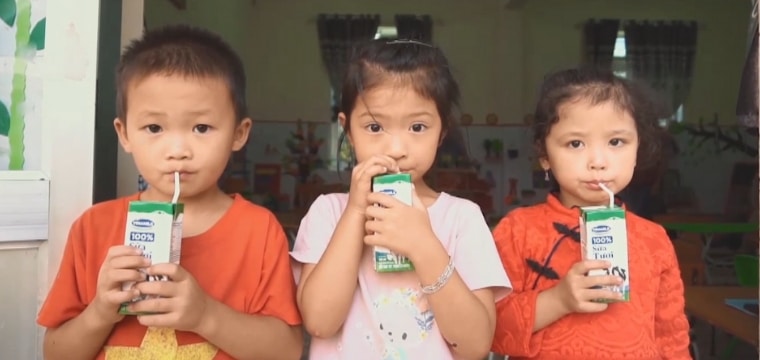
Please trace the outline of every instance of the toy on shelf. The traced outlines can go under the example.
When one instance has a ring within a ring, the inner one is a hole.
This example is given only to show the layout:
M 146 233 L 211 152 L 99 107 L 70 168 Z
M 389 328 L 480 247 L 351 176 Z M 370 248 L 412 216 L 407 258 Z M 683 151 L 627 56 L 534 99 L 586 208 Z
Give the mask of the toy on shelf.
M 486 153 L 486 161 L 498 160 L 502 159 L 504 146 L 502 140 L 498 139 L 485 139 L 483 142 L 483 147 Z
M 494 113 L 488 113 L 486 117 L 486 124 L 490 126 L 494 126 L 498 125 L 499 120 L 497 115 Z
M 506 205 L 515 205 L 519 204 L 519 201 L 517 191 L 517 187 L 518 179 L 514 178 L 509 178 L 508 183 L 509 181 L 509 192 L 505 198 L 504 200 Z
M 305 183 L 313 170 L 324 167 L 325 163 L 319 156 L 319 149 L 324 143 L 324 139 L 317 139 L 315 133 L 316 127 L 316 123 L 308 123 L 305 134 L 302 120 L 298 118 L 295 132 L 291 133 L 291 138 L 286 141 L 286 147 L 289 153 L 284 156 L 283 163 L 286 173 L 290 174 L 296 177 L 300 183 Z

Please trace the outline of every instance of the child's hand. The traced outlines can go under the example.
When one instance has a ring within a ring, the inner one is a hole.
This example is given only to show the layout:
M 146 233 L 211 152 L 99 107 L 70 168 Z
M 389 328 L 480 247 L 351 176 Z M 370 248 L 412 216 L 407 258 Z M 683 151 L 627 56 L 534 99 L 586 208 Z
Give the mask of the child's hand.
M 365 210 L 368 205 L 367 195 L 371 193 L 372 189 L 372 177 L 394 171 L 397 171 L 397 164 L 391 157 L 376 155 L 356 165 L 352 171 L 352 176 L 347 209 L 351 209 L 361 214 L 365 214 Z
M 599 286 L 609 286 L 620 285 L 623 281 L 618 277 L 613 275 L 595 276 L 589 276 L 585 275 L 591 270 L 600 269 L 606 269 L 610 266 L 609 262 L 597 260 L 598 261 L 582 261 L 573 265 L 566 275 L 555 288 L 559 293 L 560 299 L 567 312 L 590 313 L 604 311 L 609 304 L 592 301 L 600 299 L 620 300 L 623 297 L 618 293 L 608 290 L 593 288 Z
M 435 239 L 427 210 L 418 196 L 416 191 L 412 190 L 413 206 L 408 206 L 392 196 L 380 192 L 372 193 L 367 196 L 368 205 L 365 212 L 368 219 L 365 224 L 366 235 L 364 240 L 367 245 L 384 247 L 399 255 L 411 258 L 413 254 L 418 254 L 420 249 L 425 249 L 424 240 Z
M 145 275 L 136 269 L 150 267 L 150 260 L 142 256 L 139 249 L 129 246 L 119 245 L 110 248 L 102 264 L 99 272 L 95 297 L 92 304 L 102 319 L 112 324 L 121 320 L 124 317 L 117 312 L 122 303 L 127 302 L 139 295 L 139 291 L 134 288 L 126 291 L 122 290 L 123 283 L 128 282 L 145 280 Z
M 179 265 L 170 263 L 155 264 L 146 270 L 149 276 L 167 276 L 170 281 L 145 281 L 136 285 L 141 294 L 157 295 L 162 298 L 150 298 L 131 304 L 129 310 L 135 312 L 149 312 L 157 314 L 138 316 L 138 321 L 145 326 L 172 328 L 178 330 L 194 332 L 198 333 L 203 321 L 209 297 L 199 286 L 193 276 Z

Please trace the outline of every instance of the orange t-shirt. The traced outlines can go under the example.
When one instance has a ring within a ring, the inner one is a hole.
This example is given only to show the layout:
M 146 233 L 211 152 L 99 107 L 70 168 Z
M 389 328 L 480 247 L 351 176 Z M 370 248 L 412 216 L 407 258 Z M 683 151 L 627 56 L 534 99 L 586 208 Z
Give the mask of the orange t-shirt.
M 301 323 L 295 300 L 295 285 L 290 266 L 286 237 L 280 225 L 272 213 L 235 195 L 232 205 L 217 223 L 201 235 L 182 238 L 180 265 L 194 276 L 201 288 L 211 297 L 242 313 L 273 316 L 293 326 Z M 58 274 L 38 316 L 38 323 L 43 327 L 54 328 L 79 315 L 95 297 L 99 269 L 110 247 L 123 244 L 128 202 L 138 199 L 138 194 L 97 204 L 90 208 L 72 225 Z M 153 358 L 232 359 L 228 355 L 196 334 L 168 329 L 147 328 L 139 324 L 133 316 L 127 316 L 113 329 L 97 359 Z
M 673 246 L 662 227 L 628 212 L 627 219 L 630 290 L 630 302 L 611 303 L 603 312 L 586 314 L 576 313 L 570 314 L 538 331 L 533 332 L 538 294 L 556 285 L 575 263 L 581 261 L 581 248 L 579 231 L 579 210 L 564 207 L 554 195 L 550 194 L 545 203 L 512 211 L 494 228 L 494 236 L 501 259 L 513 285 L 513 292 L 497 304 L 497 324 L 492 350 L 515 359 L 607 360 L 614 359 L 660 360 L 691 359 L 688 349 L 689 341 L 689 326 L 684 310 L 683 286 Z

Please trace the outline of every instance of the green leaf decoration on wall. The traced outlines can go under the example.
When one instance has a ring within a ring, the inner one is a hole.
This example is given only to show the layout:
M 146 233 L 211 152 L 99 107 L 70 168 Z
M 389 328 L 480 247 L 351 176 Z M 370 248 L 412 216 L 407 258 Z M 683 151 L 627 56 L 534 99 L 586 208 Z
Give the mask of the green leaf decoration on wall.
M 10 130 L 10 114 L 7 107 L 4 103 L 0 101 L 0 135 L 8 137 Z
M 20 170 L 24 169 L 25 160 L 24 151 L 25 153 L 24 133 L 26 125 L 25 122 L 24 109 L 26 98 L 26 90 L 27 82 L 26 78 L 27 66 L 28 61 L 25 57 L 30 48 L 29 41 L 32 27 L 31 16 L 31 0 L 17 0 L 16 29 L 16 47 L 12 81 L 10 111 L 10 128 L 8 136 L 8 140 L 10 147 L 10 155 L 9 170 Z
M 45 36 L 46 22 L 46 18 L 43 18 L 39 21 L 38 21 L 31 32 L 29 42 L 29 46 L 36 48 L 37 51 L 45 49 Z M 5 0 L 0 0 L 1 1 Z
M 16 17 L 16 0 L 0 0 L 0 20 L 1 20 L 10 27 L 14 25 Z

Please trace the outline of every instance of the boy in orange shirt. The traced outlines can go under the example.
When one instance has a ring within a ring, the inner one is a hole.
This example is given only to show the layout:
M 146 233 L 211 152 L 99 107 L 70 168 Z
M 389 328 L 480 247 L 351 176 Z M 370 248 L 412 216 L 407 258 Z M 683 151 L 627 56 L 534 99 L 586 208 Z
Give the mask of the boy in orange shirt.
M 245 77 L 242 62 L 232 49 L 218 37 L 206 31 L 183 26 L 174 26 L 147 33 L 124 52 L 117 70 L 117 118 L 114 123 L 122 147 L 133 155 L 137 168 L 149 185 L 145 192 L 95 205 L 86 211 L 72 226 L 58 275 L 38 317 L 38 323 L 47 328 L 43 348 L 46 359 L 163 359 L 167 358 L 198 359 L 298 359 L 302 350 L 301 322 L 295 302 L 294 280 L 290 269 L 286 237 L 280 225 L 270 212 L 237 196 L 226 195 L 216 186 L 232 151 L 240 150 L 247 141 L 252 123 L 246 113 Z M 174 171 L 181 174 L 181 193 L 180 202 L 184 203 L 183 239 L 180 264 L 151 264 L 137 249 L 123 245 L 128 202 L 133 200 L 170 201 L 174 190 Z M 140 294 L 162 296 L 133 303 L 129 307 L 132 312 L 154 312 L 158 315 L 125 316 L 118 314 L 119 305 Z M 145 275 L 137 269 L 146 269 L 147 274 L 169 276 L 170 282 L 139 282 L 133 290 L 122 291 L 123 282 L 144 280 Z

